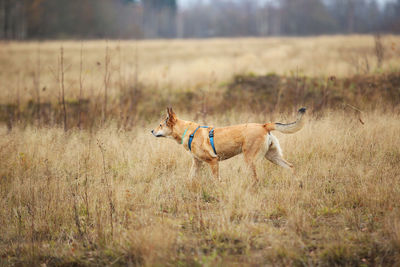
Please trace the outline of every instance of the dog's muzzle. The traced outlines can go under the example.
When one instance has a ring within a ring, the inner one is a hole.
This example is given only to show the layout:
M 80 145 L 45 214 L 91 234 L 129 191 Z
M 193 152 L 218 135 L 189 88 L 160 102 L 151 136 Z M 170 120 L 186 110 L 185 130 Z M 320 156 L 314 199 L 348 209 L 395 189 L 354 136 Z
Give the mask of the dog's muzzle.
M 154 132 L 154 130 L 151 130 L 151 133 L 156 137 L 162 137 L 164 136 L 157 134 L 157 136 Z

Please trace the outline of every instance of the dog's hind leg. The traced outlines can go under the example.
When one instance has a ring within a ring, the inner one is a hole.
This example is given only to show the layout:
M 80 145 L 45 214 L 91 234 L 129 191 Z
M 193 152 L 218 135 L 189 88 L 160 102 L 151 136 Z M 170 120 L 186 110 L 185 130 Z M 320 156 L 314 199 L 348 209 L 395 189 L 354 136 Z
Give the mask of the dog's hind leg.
M 258 180 L 255 163 L 264 155 L 266 147 L 265 148 L 264 142 L 265 144 L 265 140 L 264 138 L 260 138 L 253 141 L 254 142 L 246 143 L 243 147 L 243 153 L 245 162 L 247 165 L 252 174 L 253 180 L 254 183 L 258 183 L 259 180 Z
M 257 183 L 258 181 L 257 173 L 256 171 L 256 167 L 253 161 L 254 159 L 252 157 L 246 156 L 246 153 L 244 156 L 245 161 L 248 166 L 248 167 L 252 173 L 252 175 L 254 183 Z
M 252 174 L 253 179 L 254 183 L 258 183 L 258 179 L 256 169 L 255 161 L 256 161 L 259 159 L 261 151 L 261 145 L 257 146 L 258 145 L 254 145 L 248 149 L 245 149 L 243 152 L 245 162 L 247 165 Z
M 265 153 L 265 158 L 272 162 L 273 163 L 288 169 L 292 169 L 293 167 L 293 165 L 289 162 L 284 159 L 282 153 L 278 139 L 275 136 L 271 135 L 270 136 L 271 140 L 271 144 L 266 154 Z
M 200 160 L 193 157 L 192 162 L 192 164 L 189 176 L 191 180 L 192 179 L 193 179 L 198 173 L 201 166 L 203 162 Z
M 296 182 L 298 182 L 300 188 L 304 187 L 302 181 L 298 179 L 294 166 L 289 162 L 284 159 L 282 153 L 279 143 L 279 142 L 276 137 L 275 137 L 271 135 L 272 139 L 271 140 L 270 146 L 266 154 L 265 153 L 265 158 L 272 162 L 273 163 L 283 167 L 287 169 L 291 169 L 293 178 Z
M 303 186 L 303 182 L 298 178 L 294 167 L 293 164 L 292 164 L 284 159 L 280 150 L 280 147 L 279 149 L 275 147 L 270 147 L 270 148 L 264 157 L 273 163 L 283 167 L 291 170 L 293 179 L 297 182 L 298 182 L 300 188 L 304 187 Z
M 277 149 L 269 149 L 265 156 L 266 160 L 267 159 L 271 162 L 278 165 L 288 169 L 292 169 L 293 167 L 293 165 L 289 162 L 284 159 Z

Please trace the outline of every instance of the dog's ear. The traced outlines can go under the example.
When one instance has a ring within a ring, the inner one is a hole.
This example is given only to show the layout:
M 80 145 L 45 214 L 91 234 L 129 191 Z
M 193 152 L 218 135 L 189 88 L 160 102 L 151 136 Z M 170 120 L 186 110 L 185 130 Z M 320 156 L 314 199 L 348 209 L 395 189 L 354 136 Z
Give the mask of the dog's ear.
M 167 113 L 168 117 L 171 117 L 176 116 L 176 115 L 173 110 L 172 107 L 167 107 Z
M 173 108 L 167 108 L 167 123 L 168 125 L 172 125 L 175 124 L 176 120 L 177 120 L 176 115 L 172 109 Z

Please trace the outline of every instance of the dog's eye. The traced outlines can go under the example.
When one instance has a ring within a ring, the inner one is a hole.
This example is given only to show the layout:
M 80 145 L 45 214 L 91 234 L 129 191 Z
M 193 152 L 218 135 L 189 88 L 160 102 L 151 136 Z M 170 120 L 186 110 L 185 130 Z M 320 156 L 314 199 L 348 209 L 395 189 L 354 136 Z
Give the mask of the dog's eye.
M 162 127 L 162 124 L 160 124 L 160 127 Z

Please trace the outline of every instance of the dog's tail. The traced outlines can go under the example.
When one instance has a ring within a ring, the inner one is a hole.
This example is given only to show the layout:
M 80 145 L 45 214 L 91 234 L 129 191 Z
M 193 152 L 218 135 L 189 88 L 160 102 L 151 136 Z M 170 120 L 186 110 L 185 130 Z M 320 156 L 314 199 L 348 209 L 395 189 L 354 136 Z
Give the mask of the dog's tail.
M 267 123 L 263 126 L 267 129 L 268 133 L 270 131 L 276 130 L 280 132 L 288 134 L 297 132 L 303 128 L 305 121 L 303 114 L 304 115 L 307 109 L 303 107 L 298 110 L 298 113 L 296 121 L 291 123 L 286 124 L 278 123 Z

